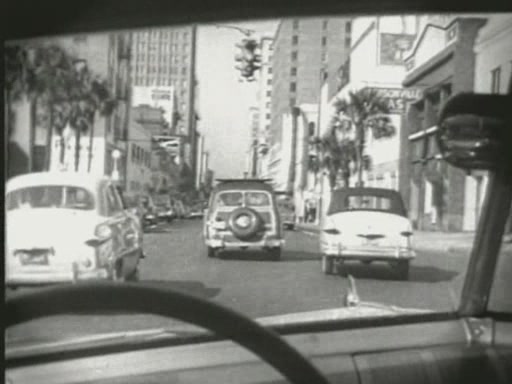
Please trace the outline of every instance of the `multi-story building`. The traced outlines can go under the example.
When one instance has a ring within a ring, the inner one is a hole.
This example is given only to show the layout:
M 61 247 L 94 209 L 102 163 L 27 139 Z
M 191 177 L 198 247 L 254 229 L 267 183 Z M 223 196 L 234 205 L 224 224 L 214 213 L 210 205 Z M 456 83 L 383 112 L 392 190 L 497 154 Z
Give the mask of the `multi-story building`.
M 340 63 L 345 61 L 350 49 L 351 23 L 350 19 L 340 18 L 309 18 L 305 19 L 288 19 L 280 22 L 274 40 L 274 50 L 272 58 L 272 70 L 273 74 L 272 85 L 271 136 L 272 143 L 280 140 L 282 114 L 290 111 L 291 106 L 298 106 L 305 103 L 318 103 L 321 81 L 325 73 L 335 72 Z
M 149 192 L 151 187 L 152 165 L 152 138 L 151 133 L 142 123 L 136 115 L 132 114 L 130 119 L 129 134 L 130 140 L 126 168 L 126 195 L 135 195 Z
M 76 59 L 78 64 L 87 66 L 92 74 L 106 80 L 117 102 L 116 108 L 110 116 L 102 116 L 97 112 L 92 129 L 81 135 L 77 143 L 76 133 L 68 127 L 63 131 L 64 144 L 59 135 L 55 132 L 52 143 L 50 169 L 75 170 L 89 172 L 101 175 L 112 175 L 115 160 L 122 184 L 126 183 L 126 168 L 128 129 L 130 115 L 130 76 L 129 72 L 131 56 L 130 50 L 131 42 L 131 35 L 126 33 L 109 33 L 62 37 L 49 40 L 45 38 L 45 43 L 53 43 L 60 46 Z M 41 144 L 41 139 L 36 139 L 36 146 Z M 120 156 L 117 160 L 113 159 L 116 152 Z M 80 147 L 78 152 L 74 149 L 78 143 Z M 64 149 L 60 151 L 63 143 Z
M 176 94 L 175 90 L 173 86 L 132 86 L 132 96 L 131 101 L 133 108 L 142 105 L 148 105 L 157 108 L 162 108 L 164 114 L 163 116 L 167 123 L 169 128 L 168 134 L 175 134 L 178 132 L 177 125 L 179 121 L 178 118 L 179 117 Z
M 248 173 L 253 177 L 256 177 L 258 173 L 258 166 L 259 160 L 258 153 L 260 138 L 260 123 L 261 115 L 260 111 L 258 107 L 250 107 L 248 113 L 248 125 L 250 132 L 250 142 L 247 154 L 246 168 Z
M 304 104 L 318 103 L 322 81 L 330 73 L 336 72 L 340 63 L 344 62 L 350 50 L 351 20 L 344 18 L 309 18 L 305 19 L 288 19 L 280 22 L 274 39 L 272 61 L 271 119 L 269 139 L 271 147 L 275 149 L 269 153 L 268 168 L 275 166 L 279 161 L 280 153 L 276 152 L 275 148 L 283 148 L 284 135 L 283 131 L 285 114 L 291 114 L 291 109 Z M 291 145 L 295 146 L 294 136 L 293 134 Z M 268 174 L 276 173 L 269 169 Z
M 132 81 L 135 86 L 172 86 L 175 92 L 177 101 L 177 113 L 179 117 L 176 123 L 176 134 L 187 136 L 187 141 L 184 147 L 185 160 L 194 171 L 196 167 L 197 137 L 196 131 L 197 115 L 195 109 L 196 78 L 195 74 L 196 52 L 195 46 L 196 42 L 196 26 L 190 26 L 178 28 L 155 28 L 138 31 L 133 34 L 132 51 L 133 49 Z
M 273 39 L 267 36 L 263 36 L 260 41 L 261 67 L 259 73 L 259 82 L 257 95 L 259 112 L 259 122 L 258 137 L 257 137 L 259 149 L 258 158 L 262 160 L 268 152 L 268 140 L 270 131 L 272 100 L 272 84 L 273 70 L 272 65 L 273 43 Z M 259 168 L 258 175 L 262 172 L 263 168 L 260 160 L 258 167 Z
M 444 16 L 443 18 L 424 17 L 421 21 L 422 28 L 412 49 L 405 59 L 407 71 L 403 86 L 407 88 L 420 88 L 423 96 L 410 105 L 407 113 L 408 143 L 403 147 L 409 158 L 409 166 L 405 170 L 409 184 L 403 191 L 409 206 L 410 217 L 419 229 L 455 231 L 474 229 L 478 209 L 474 205 L 481 206 L 484 174 L 478 173 L 470 175 L 442 161 L 436 141 L 437 119 L 439 110 L 450 95 L 462 92 L 470 92 L 475 89 L 476 61 L 474 48 L 481 29 L 486 23 L 486 18 Z M 479 87 L 482 87 L 482 80 L 478 77 Z M 484 66 L 480 56 L 480 67 Z M 480 52 L 483 47 L 481 43 L 479 47 Z

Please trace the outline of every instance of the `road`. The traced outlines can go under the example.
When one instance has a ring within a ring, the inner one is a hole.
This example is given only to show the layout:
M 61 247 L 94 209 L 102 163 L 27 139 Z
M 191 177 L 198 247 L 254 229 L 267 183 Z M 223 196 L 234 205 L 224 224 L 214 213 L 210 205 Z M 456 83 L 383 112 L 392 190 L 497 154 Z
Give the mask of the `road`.
M 220 259 L 210 259 L 206 255 L 201 232 L 201 220 L 175 222 L 145 235 L 146 259 L 142 260 L 141 279 L 144 283 L 177 290 L 212 300 L 241 312 L 251 317 L 257 317 L 337 307 L 342 306 L 347 287 L 347 278 L 339 276 L 327 276 L 322 273 L 316 237 L 300 232 L 287 232 L 285 249 L 281 261 L 264 260 L 261 254 L 230 254 Z M 377 264 L 368 266 L 358 265 L 348 266 L 348 272 L 354 276 L 361 300 L 403 306 L 447 311 L 454 309 L 461 290 L 469 255 L 462 253 L 443 253 L 419 249 L 417 258 L 412 264 L 409 281 L 397 281 L 388 266 Z M 157 327 L 169 327 L 172 323 L 167 319 L 146 315 L 105 315 L 98 314 L 89 316 L 62 316 L 35 321 L 9 329 L 7 335 L 9 339 L 48 338 L 87 334 L 93 332 L 109 332 Z M 19 290 L 16 294 L 23 294 L 23 290 Z

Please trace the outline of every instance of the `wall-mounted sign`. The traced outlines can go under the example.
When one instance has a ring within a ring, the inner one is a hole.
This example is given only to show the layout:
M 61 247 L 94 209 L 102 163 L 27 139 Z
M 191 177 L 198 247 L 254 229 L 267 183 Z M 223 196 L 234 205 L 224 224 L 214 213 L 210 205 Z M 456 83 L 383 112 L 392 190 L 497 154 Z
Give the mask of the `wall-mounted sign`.
M 389 112 L 395 114 L 400 114 L 404 113 L 407 102 L 416 100 L 422 97 L 422 89 L 412 88 L 405 89 L 397 88 L 369 88 L 376 90 L 383 97 L 387 100 L 388 104 Z
M 416 35 L 403 34 L 380 33 L 380 58 L 379 63 L 382 65 L 404 65 L 404 59 L 407 52 L 412 48 Z

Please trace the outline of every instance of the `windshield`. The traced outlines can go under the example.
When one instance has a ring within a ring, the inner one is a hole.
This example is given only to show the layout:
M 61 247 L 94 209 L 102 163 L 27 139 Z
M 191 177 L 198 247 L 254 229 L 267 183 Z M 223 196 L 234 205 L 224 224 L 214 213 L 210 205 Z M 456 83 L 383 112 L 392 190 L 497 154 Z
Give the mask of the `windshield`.
M 6 194 L 6 207 L 8 211 L 13 210 L 27 208 L 58 208 L 75 209 L 92 210 L 95 208 L 93 195 L 87 190 L 81 187 L 67 186 L 34 186 L 16 190 Z
M 40 172 L 62 173 L 62 185 L 39 185 L 15 189 L 5 195 L 7 235 L 4 259 L 7 298 L 53 285 L 119 279 L 183 292 L 226 306 L 254 319 L 291 314 L 343 308 L 351 275 L 362 302 L 440 312 L 454 312 L 459 304 L 475 233 L 487 196 L 489 172 L 480 170 L 464 171 L 446 163 L 438 145 L 439 113 L 449 98 L 461 92 L 506 94 L 512 69 L 512 14 L 471 14 L 341 15 L 174 25 L 49 36 L 6 42 L 5 47 L 6 175 L 9 185 L 24 185 L 17 177 Z M 97 313 L 51 317 L 8 329 L 8 342 L 28 342 L 112 332 L 174 327 L 175 321 L 141 314 Z M 65 185 L 69 173 L 109 179 L 109 187 L 97 194 L 80 187 Z M 499 308 L 512 301 L 509 273 L 499 271 L 493 303 Z M 509 218 L 503 242 L 500 266 L 509 268 L 511 223 Z M 117 187 L 139 211 L 123 209 Z M 69 215 L 48 215 L 41 208 L 69 209 Z M 109 261 L 123 258 L 133 254 L 136 261 L 119 266 Z M 103 208 L 96 217 L 71 210 L 94 210 L 98 204 Z M 16 255 L 22 252 L 32 262 L 22 265 Z M 20 215 L 23 209 L 34 209 L 34 215 Z M 71 226 L 60 216 L 77 218 Z

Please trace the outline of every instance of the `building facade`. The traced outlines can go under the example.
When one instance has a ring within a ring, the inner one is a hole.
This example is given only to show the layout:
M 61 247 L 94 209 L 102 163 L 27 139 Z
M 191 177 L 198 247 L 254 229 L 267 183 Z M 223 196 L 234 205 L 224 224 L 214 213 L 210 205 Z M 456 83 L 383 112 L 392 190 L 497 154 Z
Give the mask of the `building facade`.
M 272 101 L 270 133 L 270 139 L 273 144 L 280 140 L 283 114 L 290 112 L 290 108 L 306 103 L 318 103 L 321 81 L 325 73 L 335 72 L 340 62 L 344 62 L 349 53 L 351 28 L 346 26 L 351 24 L 350 19 L 340 18 L 308 18 L 306 19 L 288 19 L 280 22 L 274 40 L 274 50 L 272 58 Z
M 138 86 L 154 86 L 173 87 L 176 97 L 176 113 L 173 119 L 174 133 L 187 138 L 184 148 L 184 155 L 186 163 L 195 172 L 197 164 L 197 124 L 198 116 L 196 112 L 196 98 L 197 84 L 195 72 L 196 62 L 196 26 L 191 26 L 176 28 L 155 28 L 134 32 L 132 45 L 133 57 L 133 62 L 131 74 L 133 85 Z
M 467 183 L 468 177 L 465 172 L 449 165 L 441 160 L 435 136 L 439 110 L 450 95 L 462 92 L 472 92 L 475 87 L 475 59 L 474 46 L 480 30 L 486 23 L 484 18 L 460 17 L 449 17 L 439 20 L 425 18 L 422 22 L 423 26 L 413 47 L 406 59 L 407 74 L 403 82 L 405 88 L 421 88 L 423 96 L 410 105 L 407 112 L 408 144 L 404 149 L 408 154 L 409 166 L 406 170 L 410 186 L 403 191 L 408 201 L 410 218 L 418 229 L 452 231 L 471 230 L 475 229 L 477 205 L 481 205 L 481 198 L 484 174 L 480 173 L 472 175 L 478 180 L 471 189 Z

